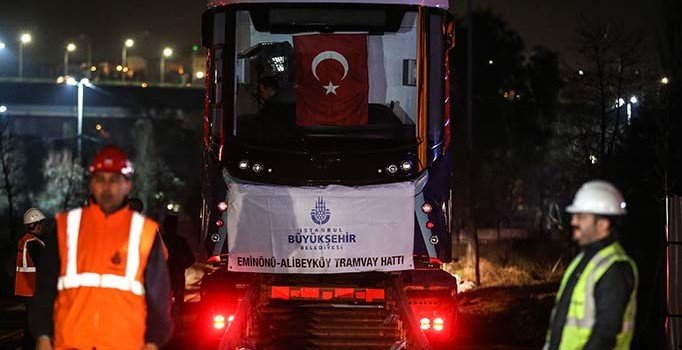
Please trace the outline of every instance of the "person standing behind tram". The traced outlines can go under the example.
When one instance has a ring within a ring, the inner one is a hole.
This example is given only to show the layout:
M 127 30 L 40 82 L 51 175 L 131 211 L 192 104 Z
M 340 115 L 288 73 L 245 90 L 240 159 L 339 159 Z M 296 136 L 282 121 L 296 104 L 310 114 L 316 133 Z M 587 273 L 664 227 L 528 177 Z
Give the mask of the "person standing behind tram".
M 629 349 L 633 334 L 636 309 L 636 294 L 638 283 L 638 272 L 635 264 L 617 241 L 616 231 L 619 225 L 621 217 L 626 214 L 626 204 L 620 192 L 610 183 L 603 181 L 591 181 L 582 185 L 576 194 L 573 203 L 565 210 L 572 215 L 573 239 L 580 245 L 581 252 L 569 265 L 562 279 L 550 320 L 550 324 L 544 349 L 579 350 Z
M 15 294 L 24 302 L 27 314 L 30 307 L 31 300 L 35 293 L 36 283 L 36 268 L 35 264 L 39 259 L 45 246 L 43 233 L 46 219 L 46 217 L 39 209 L 32 207 L 25 212 L 23 218 L 23 223 L 25 227 L 25 233 L 19 240 L 16 261 L 15 288 Z M 34 348 L 34 340 L 31 336 L 28 330 L 28 323 L 26 320 L 22 344 L 23 348 L 28 349 Z
M 56 215 L 56 235 L 47 239 L 45 253 L 39 264 L 37 290 L 29 321 L 33 335 L 38 339 L 36 349 L 157 349 L 168 341 L 172 326 L 170 315 L 170 286 L 168 272 L 155 222 L 130 209 L 125 200 L 132 187 L 131 178 L 134 168 L 125 153 L 115 146 L 106 146 L 95 157 L 89 169 L 92 175 L 89 184 L 91 198 L 89 205 Z
M 172 293 L 173 297 L 174 313 L 176 317 L 180 317 L 184 302 L 185 285 L 186 283 L 185 272 L 187 268 L 191 267 L 195 261 L 193 254 L 185 238 L 178 234 L 178 217 L 174 215 L 168 215 L 164 220 L 162 226 L 163 233 L 162 237 L 168 249 L 168 267 L 170 276 Z

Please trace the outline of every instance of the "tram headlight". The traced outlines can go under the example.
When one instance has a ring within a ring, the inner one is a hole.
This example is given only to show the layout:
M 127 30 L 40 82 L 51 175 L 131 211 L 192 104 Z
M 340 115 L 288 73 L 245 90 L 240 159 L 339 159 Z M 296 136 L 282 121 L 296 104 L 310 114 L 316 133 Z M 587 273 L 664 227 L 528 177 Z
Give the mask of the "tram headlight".
M 411 162 L 407 161 L 403 161 L 400 165 L 401 170 L 405 171 L 406 172 L 410 171 L 412 169 L 412 165 Z

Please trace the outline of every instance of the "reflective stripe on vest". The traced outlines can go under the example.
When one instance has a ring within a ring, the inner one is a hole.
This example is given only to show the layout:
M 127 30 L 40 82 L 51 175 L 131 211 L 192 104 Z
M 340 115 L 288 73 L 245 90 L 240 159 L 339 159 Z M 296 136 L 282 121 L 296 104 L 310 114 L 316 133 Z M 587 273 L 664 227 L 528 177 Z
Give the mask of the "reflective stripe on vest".
M 16 269 L 17 272 L 35 273 L 37 271 L 36 270 L 35 266 L 29 266 L 28 259 L 27 261 L 28 253 L 27 248 L 29 242 L 36 241 L 44 247 L 44 243 L 40 239 L 36 237 L 33 237 L 26 240 L 23 245 L 22 252 L 22 266 L 17 266 Z
M 37 243 L 44 247 L 44 242 L 30 232 L 28 232 L 22 236 L 17 245 L 18 252 L 17 253 L 15 263 L 15 267 L 16 271 L 14 281 L 14 294 L 18 296 L 30 297 L 34 296 L 36 283 L 36 270 L 35 263 L 29 253 L 28 247 L 30 243 Z
M 638 275 L 636 265 L 625 253 L 619 243 L 615 242 L 603 248 L 590 259 L 579 277 L 571 296 L 559 349 L 581 349 L 589 339 L 594 324 L 596 320 L 596 306 L 594 296 L 594 291 L 597 283 L 604 274 L 614 263 L 624 261 L 631 265 L 634 277 L 634 284 L 623 318 L 622 328 L 617 336 L 615 349 L 628 349 L 634 328 L 636 305 L 636 292 L 638 284 Z M 583 256 L 581 253 L 569 266 L 563 278 L 556 301 L 560 300 L 569 277 L 574 271 L 578 263 Z M 545 347 L 546 350 L 549 346 L 551 328 L 547 335 Z M 553 320 L 555 310 L 552 310 L 552 320 Z
M 129 291 L 137 295 L 144 295 L 145 291 L 142 283 L 135 279 L 140 263 L 140 241 L 143 229 L 144 222 L 144 218 L 141 214 L 134 212 L 131 221 L 128 243 L 128 252 L 126 264 L 126 272 L 124 276 L 119 275 L 91 273 L 92 272 L 77 273 L 77 263 L 78 241 L 82 209 L 80 208 L 69 212 L 67 216 L 67 223 L 66 232 L 67 240 L 66 244 L 67 252 L 67 258 L 66 275 L 58 278 L 58 290 L 83 287 L 91 287 L 110 288 L 125 291 Z

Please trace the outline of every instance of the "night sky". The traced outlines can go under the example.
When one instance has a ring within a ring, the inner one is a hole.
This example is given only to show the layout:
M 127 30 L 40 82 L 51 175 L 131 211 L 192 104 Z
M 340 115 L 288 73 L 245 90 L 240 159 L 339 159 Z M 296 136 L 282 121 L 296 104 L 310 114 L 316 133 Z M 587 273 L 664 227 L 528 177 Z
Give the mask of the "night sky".
M 171 45 L 179 55 L 187 55 L 193 44 L 198 44 L 200 40 L 200 19 L 206 3 L 202 0 L 177 0 L 173 1 L 151 0 L 84 1 L 80 0 L 0 0 L 0 40 L 9 45 L 0 58 L 0 74 L 6 75 L 16 69 L 6 55 L 16 55 L 16 38 L 21 30 L 31 31 L 35 41 L 25 50 L 26 63 L 35 62 L 61 64 L 65 43 L 72 41 L 80 43 L 78 52 L 73 54 L 73 62 L 85 60 L 85 41 L 81 34 L 87 35 L 92 41 L 93 61 L 119 61 L 122 41 L 128 36 L 136 39 L 136 47 L 130 51 L 130 55 L 140 54 L 151 59 L 158 59 L 164 45 Z M 522 35 L 528 49 L 536 45 L 543 45 L 567 55 L 570 51 L 577 22 L 581 13 L 591 20 L 610 19 L 634 29 L 640 28 L 651 37 L 655 32 L 655 1 L 635 0 L 561 0 L 474 0 L 475 7 L 489 8 L 498 14 Z M 462 17 L 466 12 L 466 0 L 455 0 L 455 11 Z
M 166 1 L 158 0 L 121 0 L 111 1 L 93 0 L 89 1 L 73 0 L 0 0 L 0 40 L 4 40 L 12 51 L 16 51 L 16 39 L 20 30 L 32 31 L 33 39 L 32 47 L 25 50 L 27 60 L 34 59 L 46 61 L 62 62 L 65 44 L 70 41 L 78 41 L 80 35 L 85 34 L 92 39 L 93 62 L 109 60 L 116 62 L 120 61 L 122 43 L 127 36 L 136 39 L 136 46 L 129 51 L 129 55 L 141 54 L 147 58 L 159 57 L 164 46 L 170 45 L 180 54 L 190 52 L 192 44 L 200 44 L 200 27 L 201 15 L 205 7 L 205 1 L 199 0 Z M 85 54 L 85 40 L 78 48 L 78 53 Z M 74 61 L 79 61 L 78 55 L 74 53 Z
M 574 44 L 575 32 L 582 15 L 591 22 L 610 21 L 627 30 L 642 30 L 648 38 L 652 38 L 656 31 L 656 7 L 659 1 L 653 0 L 484 0 L 474 0 L 474 6 L 480 8 L 488 8 L 500 16 L 515 30 L 522 36 L 527 49 L 540 45 L 560 52 L 564 59 L 572 56 Z M 455 0 L 455 11 L 461 16 L 466 14 L 466 0 Z M 649 40 L 646 45 L 653 45 L 653 40 Z

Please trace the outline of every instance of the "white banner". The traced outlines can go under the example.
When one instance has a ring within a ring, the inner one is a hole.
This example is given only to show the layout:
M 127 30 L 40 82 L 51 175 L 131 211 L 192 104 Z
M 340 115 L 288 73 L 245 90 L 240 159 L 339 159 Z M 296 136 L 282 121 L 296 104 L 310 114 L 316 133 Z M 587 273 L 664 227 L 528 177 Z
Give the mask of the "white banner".
M 227 221 L 229 258 L 228 267 L 229 271 L 280 273 L 330 273 L 407 270 L 413 268 L 414 212 L 415 183 L 410 182 L 382 185 L 355 187 L 332 185 L 323 188 L 311 187 L 294 187 L 239 183 L 231 181 L 228 188 L 228 208 Z

